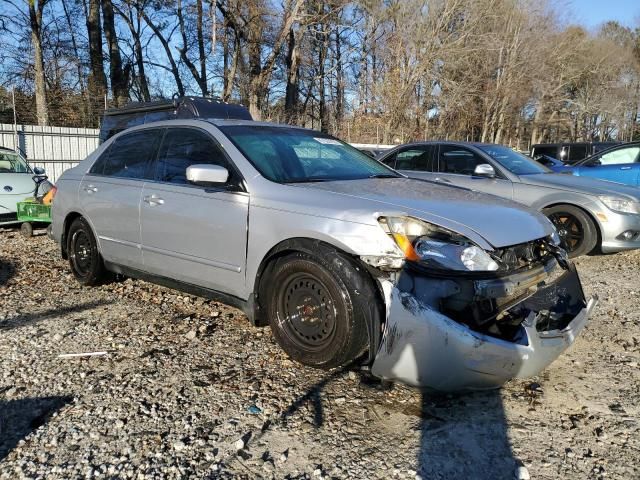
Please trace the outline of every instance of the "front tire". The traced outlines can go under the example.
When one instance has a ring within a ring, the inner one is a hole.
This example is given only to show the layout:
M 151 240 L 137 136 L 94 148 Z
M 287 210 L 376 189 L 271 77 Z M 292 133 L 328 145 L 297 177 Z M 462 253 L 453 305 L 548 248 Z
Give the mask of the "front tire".
M 377 311 L 377 294 L 367 273 L 349 258 L 334 249 L 323 246 L 318 256 L 300 252 L 293 253 L 277 260 L 265 282 L 265 305 L 272 332 L 277 342 L 292 359 L 311 367 L 327 369 L 346 365 L 357 359 L 368 349 L 367 327 Z
M 92 286 L 100 284 L 107 278 L 107 274 L 102 257 L 99 252 L 96 239 L 88 223 L 82 216 L 73 221 L 71 225 L 67 236 L 68 240 L 67 248 L 70 266 L 73 274 L 78 282 L 85 286 Z
M 561 245 L 567 252 L 570 258 L 578 257 L 589 253 L 595 249 L 598 239 L 597 227 L 588 214 L 579 208 L 569 205 L 558 205 L 543 210 L 543 212 L 556 227 L 561 240 Z

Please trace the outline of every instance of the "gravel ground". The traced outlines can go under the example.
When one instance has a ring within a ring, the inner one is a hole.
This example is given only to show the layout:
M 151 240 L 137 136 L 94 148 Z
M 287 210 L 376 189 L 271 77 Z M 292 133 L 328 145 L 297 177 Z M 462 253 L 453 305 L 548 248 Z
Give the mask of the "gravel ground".
M 460 395 L 430 395 L 399 385 L 382 385 L 354 371 L 325 372 L 308 369 L 287 359 L 267 329 L 253 328 L 239 310 L 132 279 L 97 288 L 82 288 L 74 281 L 55 244 L 42 235 L 26 240 L 12 230 L 0 232 L 0 478 L 232 478 L 519 478 L 640 478 L 640 316 L 638 312 L 640 252 L 583 258 L 577 261 L 587 294 L 598 293 L 600 302 L 590 324 L 571 349 L 538 378 L 510 383 L 500 391 Z M 106 355 L 87 358 L 59 358 L 59 354 L 106 351 Z

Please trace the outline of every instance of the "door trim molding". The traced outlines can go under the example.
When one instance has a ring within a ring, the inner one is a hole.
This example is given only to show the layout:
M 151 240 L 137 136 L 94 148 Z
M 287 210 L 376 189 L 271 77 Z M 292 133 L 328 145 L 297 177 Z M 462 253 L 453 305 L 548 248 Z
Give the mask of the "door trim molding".
M 175 258 L 205 265 L 237 273 L 241 273 L 243 267 L 235 265 L 206 259 L 199 257 L 193 256 L 172 251 L 149 246 L 142 245 L 141 248 L 143 252 L 150 252 L 168 256 Z

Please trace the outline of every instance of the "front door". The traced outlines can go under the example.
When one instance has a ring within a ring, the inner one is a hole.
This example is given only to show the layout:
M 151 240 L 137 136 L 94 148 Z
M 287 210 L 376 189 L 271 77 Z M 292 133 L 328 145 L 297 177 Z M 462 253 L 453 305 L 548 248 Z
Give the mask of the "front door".
M 513 185 L 511 181 L 505 178 L 500 178 L 499 169 L 494 163 L 471 150 L 467 148 L 455 145 L 445 145 L 440 145 L 439 152 L 439 171 L 437 176 L 440 181 L 445 183 L 467 188 L 474 190 L 499 196 L 504 198 L 513 199 Z M 498 175 L 494 178 L 490 178 L 474 175 L 475 167 L 481 164 L 489 164 L 494 167 Z
M 79 203 L 84 207 L 84 214 L 97 236 L 101 253 L 105 260 L 134 268 L 142 268 L 142 259 L 140 243 L 139 213 L 140 201 L 144 180 L 150 176 L 150 165 L 156 154 L 163 131 L 158 129 L 136 131 L 119 137 L 105 150 L 82 180 L 79 191 Z
M 576 168 L 578 175 L 597 178 L 630 185 L 635 186 L 639 186 L 640 174 L 640 146 L 636 145 L 630 145 L 613 150 L 593 158 L 586 163 Z
M 146 183 L 142 192 L 141 213 L 141 237 L 145 270 L 154 274 L 241 297 L 244 291 L 249 195 L 239 187 L 239 178 L 229 160 L 210 133 L 197 128 L 182 127 L 168 129 L 162 143 L 156 164 L 154 180 Z M 207 187 L 190 184 L 186 178 L 186 167 L 198 164 L 217 164 L 229 169 L 230 177 L 227 185 Z

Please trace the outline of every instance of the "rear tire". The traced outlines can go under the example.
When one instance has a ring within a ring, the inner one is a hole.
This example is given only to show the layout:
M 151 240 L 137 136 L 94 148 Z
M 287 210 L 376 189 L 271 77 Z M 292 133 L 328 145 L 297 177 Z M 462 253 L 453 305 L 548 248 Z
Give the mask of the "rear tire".
M 594 250 L 597 245 L 598 239 L 598 232 L 597 227 L 588 214 L 579 208 L 569 205 L 558 205 L 543 210 L 543 212 L 556 227 L 561 240 L 561 245 L 567 252 L 570 258 L 578 257 L 589 253 Z
M 277 342 L 291 358 L 307 366 L 326 369 L 342 366 L 350 363 L 362 355 L 368 348 L 368 325 L 377 311 L 377 294 L 368 274 L 348 257 L 334 249 L 323 245 L 317 256 L 301 252 L 291 254 L 277 260 L 264 283 L 264 303 L 271 329 Z
M 108 275 L 104 265 L 102 257 L 99 252 L 97 242 L 93 233 L 88 223 L 82 216 L 73 221 L 69 229 L 67 236 L 68 240 L 67 247 L 69 262 L 72 272 L 78 282 L 85 286 L 92 286 L 100 284 L 107 279 Z

